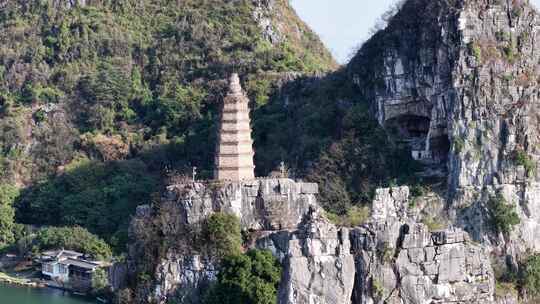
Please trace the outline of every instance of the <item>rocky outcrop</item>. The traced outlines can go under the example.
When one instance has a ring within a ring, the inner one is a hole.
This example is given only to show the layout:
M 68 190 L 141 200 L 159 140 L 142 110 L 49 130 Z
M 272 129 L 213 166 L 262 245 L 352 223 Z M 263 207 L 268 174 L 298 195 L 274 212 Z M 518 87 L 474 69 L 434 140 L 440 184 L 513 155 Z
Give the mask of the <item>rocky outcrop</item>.
M 93 2 L 90 0 L 91 1 L 83 0 L 54 0 L 56 1 L 52 1 L 52 3 L 53 7 L 63 9 L 61 8 L 70 9 L 76 7 L 82 7 L 86 6 L 87 2 Z
M 319 40 L 314 39 L 315 36 L 311 29 L 297 16 L 296 12 L 288 0 L 249 0 L 253 6 L 252 13 L 253 18 L 262 32 L 262 36 L 272 45 L 277 46 L 285 42 L 290 43 L 292 42 L 300 47 L 294 50 L 303 55 L 305 49 L 312 49 L 315 51 L 314 55 L 320 60 L 329 64 L 330 69 L 337 69 L 338 65 L 324 46 Z M 316 51 L 318 47 L 322 51 Z
M 540 57 L 534 46 L 539 37 L 539 20 L 537 12 L 525 1 L 445 1 L 409 0 L 391 21 L 386 29 L 381 31 L 365 44 L 348 66 L 350 78 L 371 102 L 373 112 L 382 126 L 410 151 L 413 157 L 425 164 L 424 177 L 440 176 L 448 180 L 446 211 L 451 221 L 470 232 L 473 239 L 495 246 L 503 246 L 517 253 L 530 249 L 539 250 L 539 209 L 537 164 L 539 152 L 538 106 L 538 64 Z M 508 203 L 515 206 L 522 222 L 508 239 L 494 234 L 489 224 L 488 200 L 495 194 L 502 194 Z
M 357 257 L 357 272 L 362 275 L 357 276 L 355 292 L 356 303 L 430 303 L 435 300 L 439 303 L 493 303 L 494 277 L 486 250 L 480 246 L 472 244 L 466 232 L 458 229 L 451 229 L 430 233 L 425 225 L 417 223 L 379 223 L 356 229 L 352 232 L 353 248 Z
M 513 294 L 512 296 L 511 291 L 508 291 L 510 294 L 505 295 L 498 298 L 497 298 L 495 303 L 498 304 L 519 304 L 520 302 L 518 299 L 517 295 Z
M 463 149 L 453 154 L 452 160 L 449 164 L 450 172 L 449 178 L 456 191 L 455 205 L 458 222 L 468 230 L 477 232 L 474 238 L 486 240 L 485 234 L 478 233 L 480 217 L 474 215 L 486 209 L 486 201 L 495 194 L 501 194 L 507 202 L 515 206 L 522 221 L 508 241 L 498 237 L 497 243 L 505 244 L 515 256 L 529 249 L 540 250 L 540 198 L 537 193 L 539 179 L 536 170 L 539 157 L 538 144 L 538 117 L 532 114 L 538 112 L 538 64 L 540 54 L 534 50 L 540 24 L 537 13 L 532 7 L 523 3 L 514 2 L 508 5 L 494 5 L 479 15 L 475 13 L 482 7 L 478 4 L 467 5 L 459 16 L 462 42 L 480 54 L 463 53 L 457 65 L 463 82 L 457 89 L 462 102 L 456 103 L 452 117 L 453 138 L 463 138 Z M 474 201 L 474 196 L 480 195 L 481 200 Z M 473 74 L 474 78 L 468 79 L 464 76 Z
M 393 188 L 384 188 L 376 190 L 374 200 L 372 206 L 373 211 L 371 216 L 374 221 L 383 221 L 388 218 L 402 219 L 408 217 L 409 207 L 408 209 L 409 193 L 409 187 L 395 187 Z
M 315 200 L 317 185 L 297 182 L 287 179 L 262 179 L 257 181 L 211 185 L 204 183 L 183 183 L 168 187 L 160 206 L 140 206 L 131 226 L 131 236 L 134 241 L 130 249 L 131 273 L 151 272 L 154 279 L 137 290 L 142 303 L 153 301 L 164 303 L 172 297 L 181 303 L 198 303 L 205 288 L 216 279 L 219 268 L 216 260 L 202 252 L 185 236 L 188 231 L 214 212 L 219 211 L 236 214 L 241 220 L 243 229 L 253 231 L 254 241 L 248 246 L 270 250 L 283 266 L 283 275 L 279 291 L 279 304 L 328 303 L 346 304 L 383 303 L 493 303 L 494 277 L 486 249 L 472 242 L 467 233 L 457 227 L 431 232 L 427 226 L 414 220 L 417 207 L 410 203 L 409 189 L 405 187 L 378 189 L 373 203 L 375 211 L 368 223 L 354 229 L 338 228 L 324 217 Z M 157 251 L 162 253 L 155 256 L 151 268 L 142 271 L 136 266 L 149 265 L 143 260 Z
M 258 240 L 257 247 L 271 250 L 280 260 L 283 266 L 284 272 L 279 292 L 278 304 L 325 303 L 350 303 L 355 274 L 354 257 L 350 250 L 349 230 L 345 228 L 340 229 L 330 223 L 316 210 L 312 210 L 298 230 L 291 232 L 283 231 L 271 234 Z
M 117 291 L 126 288 L 127 276 L 127 266 L 125 263 L 117 262 L 112 265 L 109 269 L 108 274 L 108 279 L 110 284 L 113 291 Z
M 165 227 L 168 227 L 165 233 L 172 233 L 183 225 L 192 225 L 197 224 L 215 212 L 224 212 L 237 215 L 240 219 L 242 228 L 246 230 L 271 230 L 294 229 L 301 223 L 304 215 L 309 211 L 311 206 L 316 206 L 316 196 L 319 187 L 315 184 L 298 182 L 288 179 L 261 179 L 252 181 L 234 182 L 187 183 L 168 186 L 161 206 L 169 211 L 169 216 L 163 219 Z
M 167 303 L 167 300 L 173 297 L 183 303 L 199 303 L 201 296 L 201 290 L 216 278 L 216 268 L 212 260 L 202 254 L 191 241 L 186 225 L 180 224 L 181 215 L 177 213 L 179 209 L 166 209 L 166 207 L 144 205 L 137 208 L 136 216 L 132 219 L 129 232 L 130 240 L 128 262 L 129 276 L 136 286 L 136 295 L 137 303 Z
M 407 187 L 390 189 L 380 189 L 377 194 L 376 207 L 380 209 L 392 210 L 402 210 L 401 214 L 390 212 L 386 217 L 374 212 L 373 222 L 351 230 L 352 251 L 355 255 L 357 272 L 354 291 L 353 303 L 363 304 L 370 303 L 493 303 L 494 283 L 494 275 L 486 249 L 479 245 L 472 243 L 467 233 L 457 227 L 431 232 L 426 225 L 413 221 L 406 215 L 409 208 Z
M 205 287 L 216 278 L 218 268 L 215 259 L 200 251 L 187 235 L 214 212 L 224 212 L 237 215 L 240 219 L 242 228 L 246 231 L 252 231 L 256 238 L 251 246 L 270 250 L 282 262 L 284 273 L 279 293 L 279 303 L 287 304 L 306 303 L 349 303 L 351 297 L 355 274 L 354 258 L 350 250 L 349 233 L 347 229 L 339 229 L 323 217 L 315 199 L 318 189 L 316 184 L 298 182 L 288 179 L 262 179 L 253 181 L 217 183 L 184 183 L 169 186 L 160 203 L 154 206 L 140 206 L 132 222 L 130 232 L 131 240 L 129 264 L 132 277 L 151 274 L 154 279 L 146 284 L 139 284 L 137 293 L 141 302 L 157 301 L 162 304 L 172 297 L 183 303 L 198 303 Z
M 272 17 L 275 12 L 276 0 L 252 0 L 255 7 L 253 12 L 253 16 L 263 33 L 264 38 L 268 40 L 271 44 L 277 44 L 285 38 L 276 25 Z
M 443 164 L 437 168 L 441 175 L 448 157 L 450 146 L 447 121 L 449 106 L 456 96 L 452 89 L 452 59 L 458 56 L 460 43 L 456 40 L 456 30 L 448 30 L 453 26 L 455 10 L 441 1 L 422 1 L 414 0 L 406 2 L 385 30 L 381 31 L 368 41 L 348 66 L 351 77 L 371 102 L 373 111 L 381 125 L 392 132 L 408 147 L 413 158 L 432 165 Z
M 173 250 L 168 250 L 166 256 L 161 259 L 155 270 L 156 275 L 155 279 L 156 283 L 153 297 L 165 303 L 169 299 L 173 298 L 177 300 L 181 303 L 198 303 L 205 288 L 212 282 L 216 280 L 217 272 L 217 266 L 210 260 L 206 259 L 200 255 L 181 254 Z

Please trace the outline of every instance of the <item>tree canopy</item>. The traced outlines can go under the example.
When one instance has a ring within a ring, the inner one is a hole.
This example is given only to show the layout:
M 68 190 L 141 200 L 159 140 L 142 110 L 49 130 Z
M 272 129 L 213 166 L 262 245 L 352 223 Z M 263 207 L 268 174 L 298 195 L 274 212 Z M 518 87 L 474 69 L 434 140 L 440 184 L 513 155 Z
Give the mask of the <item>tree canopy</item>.
M 277 290 L 281 277 L 281 266 L 269 251 L 251 250 L 244 254 L 238 254 L 225 257 L 222 261 L 217 283 L 210 289 L 205 298 L 204 303 L 209 304 L 275 304 L 277 301 Z

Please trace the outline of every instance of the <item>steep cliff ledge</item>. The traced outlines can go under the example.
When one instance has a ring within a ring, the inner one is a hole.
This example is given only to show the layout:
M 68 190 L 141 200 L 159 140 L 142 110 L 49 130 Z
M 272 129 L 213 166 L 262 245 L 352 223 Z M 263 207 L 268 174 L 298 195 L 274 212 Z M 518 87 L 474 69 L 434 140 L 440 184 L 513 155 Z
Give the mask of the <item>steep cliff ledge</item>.
M 373 205 L 374 212 L 370 222 L 351 231 L 352 251 L 356 258 L 357 273 L 352 303 L 493 303 L 494 287 L 495 289 L 494 275 L 487 250 L 480 245 L 472 242 L 468 234 L 459 228 L 431 229 L 425 224 L 414 221 L 410 216 L 414 214 L 414 208 L 410 203 L 409 190 L 406 186 L 397 188 L 379 189 Z M 375 212 L 380 209 L 384 212 Z
M 540 54 L 535 47 L 539 37 L 539 18 L 534 8 L 525 1 L 443 1 L 409 0 L 391 21 L 386 29 L 381 31 L 365 44 L 348 66 L 350 78 L 362 92 L 379 122 L 398 143 L 406 146 L 413 157 L 425 165 L 424 177 L 440 176 L 446 178 L 448 183 L 445 208 L 452 221 L 471 233 L 474 239 L 498 247 L 511 248 L 512 255 L 522 255 L 529 249 L 538 250 L 540 230 L 540 203 L 537 164 L 539 158 L 538 99 L 538 65 Z M 497 196 L 501 196 L 506 205 L 516 209 L 520 222 L 509 237 L 492 230 L 490 201 Z
M 406 187 L 376 189 L 370 218 L 366 223 L 352 228 L 339 228 L 327 220 L 316 203 L 317 186 L 284 179 L 270 179 L 241 183 L 210 184 L 187 183 L 170 186 L 159 204 L 141 207 L 131 226 L 130 270 L 136 279 L 140 303 L 177 299 L 182 303 L 199 302 L 202 289 L 216 279 L 220 263 L 186 237 L 207 217 L 217 211 L 238 215 L 246 235 L 244 247 L 269 249 L 280 262 L 284 270 L 279 292 L 279 303 L 347 303 L 362 304 L 385 303 L 514 303 L 517 293 L 504 289 L 495 300 L 496 272 L 516 273 L 525 257 L 540 249 L 540 181 L 537 166 L 539 156 L 538 89 L 540 56 L 534 47 L 539 37 L 538 13 L 525 1 L 457 0 L 453 1 L 409 0 L 385 28 L 366 43 L 346 68 L 346 76 L 341 73 L 317 79 L 317 87 L 344 81 L 354 85 L 356 97 L 333 103 L 317 100 L 316 105 L 338 118 L 343 114 L 343 125 L 362 125 L 350 132 L 362 133 L 366 127 L 363 107 L 366 103 L 389 138 L 388 146 L 398 146 L 421 164 L 423 169 L 418 176 L 423 181 L 444 180 L 429 191 L 411 191 Z M 353 142 L 344 140 L 321 156 L 331 170 L 321 170 L 321 187 L 327 188 L 335 179 L 346 183 L 364 182 L 364 175 L 356 176 L 347 171 L 370 169 L 370 162 L 359 157 L 348 159 L 342 155 L 366 152 Z M 286 94 L 277 111 L 312 108 L 297 106 Z M 350 198 L 336 190 L 335 204 Z
M 294 232 L 306 223 L 308 217 L 318 209 L 315 196 L 319 192 L 316 184 L 298 182 L 288 179 L 260 179 L 246 182 L 236 182 L 182 183 L 169 186 L 160 201 L 152 206 L 142 206 L 138 208 L 137 215 L 132 221 L 130 232 L 132 243 L 130 247 L 130 258 L 129 262 L 132 274 L 139 286 L 138 292 L 141 302 L 145 302 L 149 299 L 160 299 L 164 302 L 169 296 L 199 299 L 202 286 L 215 279 L 218 262 L 215 257 L 201 249 L 200 244 L 196 244 L 193 235 L 210 215 L 216 212 L 222 212 L 236 215 L 240 220 L 242 229 L 254 239 L 277 232 L 287 244 L 287 235 Z M 140 280 L 141 275 L 155 280 L 145 285 Z
M 493 272 L 484 249 L 472 243 L 466 233 L 456 228 L 430 232 L 426 225 L 418 223 L 410 218 L 409 190 L 405 187 L 379 190 L 373 207 L 385 213 L 374 213 L 368 224 L 352 229 L 336 227 L 325 218 L 316 201 L 317 185 L 284 179 L 262 179 L 257 181 L 218 184 L 186 183 L 169 186 L 161 202 L 151 206 L 141 206 L 132 222 L 130 232 L 132 241 L 129 258 L 131 276 L 137 280 L 138 303 L 167 303 L 173 299 L 182 303 L 199 303 L 203 292 L 215 279 L 220 267 L 218 260 L 203 250 L 190 236 L 205 219 L 215 212 L 234 214 L 240 218 L 242 228 L 249 234 L 244 246 L 270 250 L 283 266 L 283 275 L 279 290 L 278 302 L 283 304 L 322 303 L 424 303 L 433 299 L 440 303 L 492 303 L 494 288 Z

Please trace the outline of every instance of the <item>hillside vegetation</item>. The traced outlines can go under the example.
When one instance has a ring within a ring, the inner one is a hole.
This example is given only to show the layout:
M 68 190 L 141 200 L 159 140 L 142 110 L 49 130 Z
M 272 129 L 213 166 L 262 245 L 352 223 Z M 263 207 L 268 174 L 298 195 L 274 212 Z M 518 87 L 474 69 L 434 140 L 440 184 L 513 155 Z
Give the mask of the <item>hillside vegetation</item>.
M 8 1 L 0 11 L 0 182 L 7 187 L 20 188 L 22 194 L 9 204 L 17 206 L 17 219 L 23 223 L 43 225 L 81 225 L 115 243 L 124 238 L 126 225 L 135 206 L 150 200 L 151 194 L 159 190 L 160 180 L 167 172 L 198 166 L 201 178 L 211 178 L 216 119 L 220 100 L 225 91 L 227 77 L 232 71 L 240 73 L 256 107 L 263 106 L 271 89 L 271 81 L 288 72 L 314 73 L 332 70 L 337 66 L 316 36 L 297 17 L 287 1 L 277 1 L 269 8 L 264 1 L 163 1 L 86 1 L 86 5 L 78 5 L 76 1 Z
M 230 1 L 207 0 L 185 1 L 140 1 L 87 1 L 85 5 L 77 5 L 77 1 L 10 1 L 0 12 L 0 182 L 17 193 L 7 205 L 7 223 L 15 207 L 17 221 L 24 224 L 66 226 L 81 226 L 102 237 L 118 251 L 124 250 L 128 220 L 137 205 L 150 202 L 163 183 L 163 178 L 175 172 L 191 172 L 192 165 L 198 167 L 199 178 L 211 178 L 219 104 L 227 85 L 226 79 L 231 72 L 238 72 L 251 100 L 256 156 L 257 175 L 264 176 L 275 170 L 283 160 L 292 176 L 318 182 L 321 186 L 321 202 L 328 210 L 344 216 L 351 207 L 368 203 L 374 187 L 412 180 L 415 164 L 397 148 L 368 113 L 365 97 L 355 87 L 345 72 L 340 70 L 316 35 L 308 29 L 285 0 L 270 2 L 254 0 Z M 14 238 L 9 235 L 4 243 Z

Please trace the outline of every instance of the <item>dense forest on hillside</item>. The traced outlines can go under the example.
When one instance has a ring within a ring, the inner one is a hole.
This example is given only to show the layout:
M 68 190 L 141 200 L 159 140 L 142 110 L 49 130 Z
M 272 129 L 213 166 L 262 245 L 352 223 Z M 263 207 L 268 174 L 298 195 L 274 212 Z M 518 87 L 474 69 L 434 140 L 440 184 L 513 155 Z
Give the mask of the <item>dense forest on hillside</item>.
M 327 71 L 335 67 L 334 61 L 315 35 L 297 18 L 288 4 L 279 2 L 276 7 L 267 8 L 254 1 L 131 1 L 89 2 L 85 5 L 71 5 L 67 2 L 37 1 L 12 1 L 0 11 L 0 100 L 1 108 L 0 157 L 2 184 L 21 189 L 21 195 L 16 196 L 17 219 L 25 224 L 81 225 L 113 242 L 120 237 L 115 235 L 119 229 L 125 232 L 128 216 L 138 204 L 149 201 L 151 194 L 157 191 L 163 172 L 198 166 L 203 178 L 210 177 L 214 147 L 214 133 L 219 101 L 225 89 L 227 75 L 233 71 L 241 73 L 256 107 L 265 105 L 271 79 L 284 72 L 296 71 L 310 73 Z M 257 18 L 271 20 L 273 25 L 281 28 L 263 28 Z
M 7 194 L 2 202 L 8 210 L 15 206 L 17 221 L 23 224 L 85 227 L 122 251 L 129 217 L 137 205 L 150 201 L 158 193 L 164 177 L 174 172 L 189 172 L 192 166 L 198 166 L 200 178 L 211 178 L 219 103 L 226 90 L 226 78 L 232 72 L 238 72 L 251 100 L 258 175 L 267 175 L 283 161 L 289 166 L 291 176 L 321 182 L 323 203 L 332 212 L 343 214 L 353 205 L 366 203 L 373 188 L 392 180 L 409 178 L 413 164 L 395 149 L 385 134 L 370 117 L 361 95 L 338 67 L 317 37 L 299 19 L 286 1 L 276 1 L 273 7 L 263 1 L 149 1 L 88 1 L 84 6 L 62 1 L 10 1 L 0 12 L 0 180 Z M 11 230 L 10 211 L 6 218 L 6 230 Z

